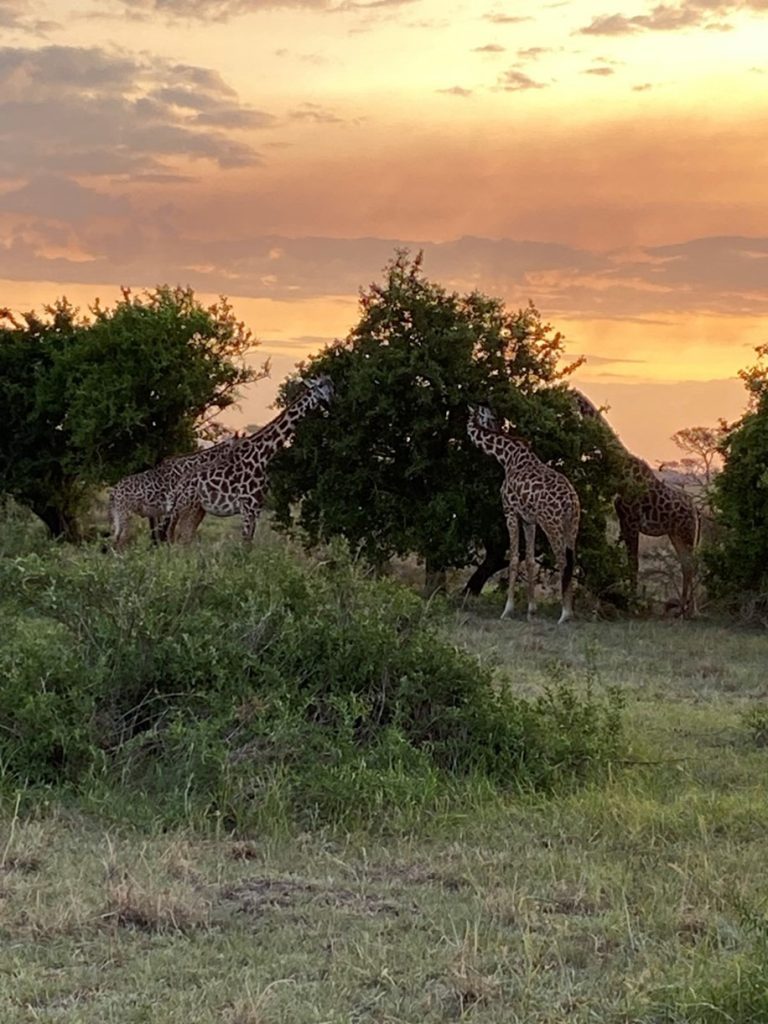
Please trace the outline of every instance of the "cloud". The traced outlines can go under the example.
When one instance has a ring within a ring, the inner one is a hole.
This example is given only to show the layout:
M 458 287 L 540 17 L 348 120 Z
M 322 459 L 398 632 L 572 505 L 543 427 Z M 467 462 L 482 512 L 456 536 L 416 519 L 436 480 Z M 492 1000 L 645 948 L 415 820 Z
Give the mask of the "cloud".
M 53 174 L 43 174 L 36 176 L 19 188 L 0 194 L 0 211 L 21 214 L 32 215 L 37 219 L 83 221 L 89 218 L 124 216 L 130 212 L 130 205 L 125 198 L 112 196 L 83 186 L 72 180 Z
M 48 20 L 38 19 L 29 16 L 29 0 L 0 0 L 0 28 L 19 29 L 34 32 L 39 35 L 44 34 L 58 27 L 56 23 Z
M 621 356 L 613 356 L 609 357 L 597 355 L 592 353 L 582 353 L 589 366 L 596 366 L 622 364 L 647 364 L 648 359 L 641 359 L 629 358 Z M 567 359 L 573 359 L 577 357 L 578 353 L 567 354 Z
M 144 18 L 159 15 L 178 20 L 225 21 L 244 15 L 281 8 L 337 13 L 342 12 L 372 12 L 392 7 L 404 6 L 417 0 L 120 0 L 123 9 L 136 16 Z
M 300 121 L 306 121 L 323 124 L 340 124 L 345 123 L 343 119 L 331 110 L 313 102 L 304 102 L 297 107 L 290 111 L 288 115 L 291 120 Z
M 516 69 L 509 69 L 499 76 L 497 87 L 505 91 L 523 91 L 533 89 L 546 88 L 546 83 L 537 82 L 525 73 Z
M 473 90 L 458 86 L 452 86 L 452 87 L 435 90 L 439 93 L 458 97 L 467 98 L 473 94 Z
M 408 237 L 370 238 L 292 237 L 245 231 L 235 238 L 223 232 L 211 238 L 181 210 L 170 207 L 145 208 L 126 197 L 108 195 L 51 176 L 0 196 L 0 221 L 14 215 L 18 220 L 0 244 L 0 278 L 101 284 L 110 280 L 148 287 L 161 280 L 189 284 L 199 292 L 298 302 L 333 296 L 355 296 L 360 286 L 376 279 L 397 248 L 423 250 L 426 273 L 449 287 L 502 296 L 511 306 L 523 306 L 531 297 L 549 318 L 639 323 L 648 328 L 680 315 L 768 317 L 768 237 L 710 237 L 661 246 L 593 253 L 578 247 L 506 238 L 494 239 L 467 236 L 440 244 Z
M 484 18 L 494 24 L 516 24 L 532 20 L 530 16 L 523 16 L 509 15 L 502 13 L 492 13 L 484 14 Z
M 538 59 L 545 54 L 552 52 L 550 47 L 533 46 L 517 50 L 517 57 L 522 61 L 528 61 Z
M 620 13 L 598 16 L 588 25 L 579 30 L 580 34 L 601 36 L 624 35 L 645 31 L 673 31 L 691 28 L 703 28 L 712 30 L 727 31 L 732 27 L 719 19 L 742 12 L 764 15 L 768 9 L 765 0 L 683 0 L 677 4 L 655 4 L 648 13 L 628 16 Z
M 505 47 L 498 44 L 487 44 L 485 45 L 473 48 L 473 52 L 495 54 L 505 52 Z
M 10 178 L 48 173 L 99 176 L 127 176 L 175 173 L 177 161 L 207 160 L 223 168 L 252 166 L 261 160 L 251 145 L 230 135 L 233 131 L 269 128 L 277 122 L 273 116 L 243 103 L 215 70 L 96 47 L 50 46 L 36 48 L 0 47 L 0 175 Z

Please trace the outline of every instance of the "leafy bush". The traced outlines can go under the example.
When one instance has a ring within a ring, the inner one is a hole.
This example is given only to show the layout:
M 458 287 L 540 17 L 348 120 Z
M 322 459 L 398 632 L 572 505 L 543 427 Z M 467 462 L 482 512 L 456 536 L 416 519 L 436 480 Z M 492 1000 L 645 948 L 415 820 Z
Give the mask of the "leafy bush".
M 230 828 L 284 821 L 370 821 L 381 813 L 441 800 L 458 780 L 482 780 L 493 787 L 548 787 L 599 773 L 620 748 L 621 732 L 617 700 L 598 700 L 558 686 L 538 701 L 528 702 L 495 688 L 491 670 L 444 639 L 439 620 L 414 594 L 390 580 L 367 580 L 342 552 L 331 553 L 323 564 L 311 564 L 276 544 L 245 553 L 235 546 L 193 551 L 134 551 L 120 559 L 91 550 L 51 549 L 49 553 L 0 560 L 0 590 L 16 596 L 11 626 L 0 639 L 0 754 L 7 779 L 17 785 L 65 782 L 84 790 L 121 784 L 141 794 L 166 818 L 215 815 Z
M 714 596 L 724 601 L 745 620 L 768 624 L 768 368 L 765 364 L 768 346 L 757 348 L 759 360 L 757 365 L 740 373 L 751 396 L 751 406 L 748 412 L 726 432 L 720 449 L 724 458 L 723 470 L 715 479 L 712 498 L 718 529 L 717 536 L 705 554 L 708 588 Z

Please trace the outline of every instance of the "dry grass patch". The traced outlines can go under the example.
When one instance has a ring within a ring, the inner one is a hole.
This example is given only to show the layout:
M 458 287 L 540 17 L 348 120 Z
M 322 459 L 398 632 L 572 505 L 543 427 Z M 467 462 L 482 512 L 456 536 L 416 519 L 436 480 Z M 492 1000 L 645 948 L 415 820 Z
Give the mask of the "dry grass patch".
M 57 813 L 38 821 L 10 820 L 0 844 L 6 852 L 0 877 L 0 1022 L 13 1024 L 67 1020 L 73 1024 L 348 1024 L 439 1024 L 460 1019 L 479 1024 L 670 1024 L 759 1021 L 759 973 L 749 966 L 756 925 L 768 901 L 764 864 L 768 835 L 768 749 L 756 744 L 747 712 L 764 700 L 766 637 L 702 623 L 575 623 L 573 628 L 496 622 L 474 614 L 453 621 L 458 634 L 477 651 L 494 648 L 501 680 L 534 694 L 551 678 L 552 662 L 576 686 L 620 683 L 627 691 L 631 760 L 608 781 L 548 799 L 509 798 L 432 813 L 411 830 L 382 838 L 317 831 L 281 838 L 205 839 L 191 832 L 158 835 L 102 829 L 93 820 Z M 705 1001 L 722 1006 L 721 1016 L 703 1015 Z

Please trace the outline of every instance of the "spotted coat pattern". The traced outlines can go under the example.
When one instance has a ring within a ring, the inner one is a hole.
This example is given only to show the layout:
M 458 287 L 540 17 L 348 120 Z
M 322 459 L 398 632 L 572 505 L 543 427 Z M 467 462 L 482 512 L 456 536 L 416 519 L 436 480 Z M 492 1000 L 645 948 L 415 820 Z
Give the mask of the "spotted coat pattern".
M 639 566 L 639 536 L 669 537 L 680 562 L 682 575 L 681 610 L 684 615 L 694 614 L 695 609 L 694 552 L 699 539 L 700 521 L 697 508 L 689 494 L 658 477 L 647 463 L 627 450 L 594 404 L 581 393 L 574 390 L 573 394 L 581 416 L 598 419 L 610 436 L 614 450 L 620 454 L 623 466 L 622 483 L 614 502 L 622 541 L 627 549 L 632 587 L 636 592 Z
M 514 591 L 519 561 L 519 521 L 523 524 L 527 573 L 528 617 L 535 613 L 535 530 L 538 525 L 546 536 L 554 555 L 560 586 L 562 607 L 560 623 L 572 617 L 572 593 L 575 546 L 580 520 L 580 504 L 576 490 L 564 475 L 541 461 L 522 440 L 500 429 L 487 407 L 470 408 L 468 434 L 473 443 L 500 462 L 506 475 L 501 489 L 502 504 L 509 532 L 510 558 L 508 597 L 502 618 L 510 616 L 514 610 Z
M 321 403 L 329 403 L 333 395 L 332 383 L 327 376 L 306 379 L 304 392 L 273 420 L 260 430 L 246 438 L 234 441 L 228 450 L 203 465 L 190 467 L 173 489 L 168 502 L 171 538 L 188 542 L 196 524 L 205 513 L 223 517 L 240 514 L 243 540 L 248 542 L 252 539 L 257 519 L 263 507 L 268 481 L 267 471 L 270 461 L 292 438 L 298 422 Z
M 228 440 L 203 451 L 168 458 L 155 467 L 121 479 L 111 491 L 108 506 L 108 513 L 112 531 L 112 541 L 116 550 L 121 550 L 129 540 L 132 516 L 146 517 L 149 521 L 152 537 L 155 542 L 164 539 L 168 500 L 173 490 L 190 467 L 217 458 L 232 442 Z

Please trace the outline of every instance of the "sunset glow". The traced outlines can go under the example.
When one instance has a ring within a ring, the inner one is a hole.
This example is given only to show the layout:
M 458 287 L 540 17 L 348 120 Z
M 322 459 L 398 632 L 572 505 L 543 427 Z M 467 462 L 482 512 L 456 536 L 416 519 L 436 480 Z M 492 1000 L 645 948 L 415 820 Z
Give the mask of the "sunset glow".
M 661 5 L 639 0 L 577 0 L 537 7 L 516 2 L 424 0 L 0 0 L 0 304 L 21 311 L 65 294 L 81 305 L 118 298 L 120 285 L 190 284 L 203 297 L 225 293 L 262 342 L 253 358 L 272 356 L 272 379 L 254 386 L 230 420 L 238 426 L 262 421 L 280 380 L 300 358 L 353 326 L 358 288 L 376 279 L 397 245 L 423 250 L 426 275 L 458 289 L 477 288 L 517 306 L 531 300 L 566 337 L 568 354 L 588 356 L 577 380 L 594 400 L 611 404 L 609 417 L 632 449 L 652 460 L 675 457 L 669 436 L 680 427 L 737 417 L 745 403 L 737 371 L 752 361 L 754 346 L 768 341 L 768 157 L 764 129 L 768 91 L 768 13 L 762 0 L 687 0 Z

